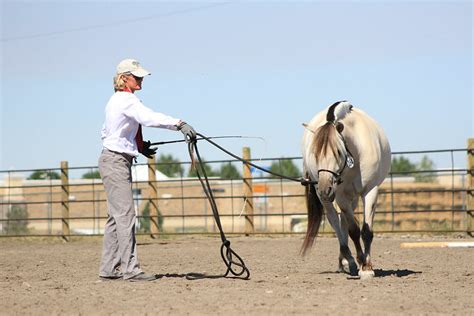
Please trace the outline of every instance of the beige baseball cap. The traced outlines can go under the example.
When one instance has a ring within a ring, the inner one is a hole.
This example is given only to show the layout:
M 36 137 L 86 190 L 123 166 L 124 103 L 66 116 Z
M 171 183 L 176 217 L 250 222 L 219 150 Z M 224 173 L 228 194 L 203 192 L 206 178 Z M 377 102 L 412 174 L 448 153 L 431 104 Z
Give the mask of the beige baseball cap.
M 140 63 L 136 60 L 132 59 L 125 59 L 120 62 L 117 66 L 116 71 L 117 69 L 117 74 L 128 73 L 130 73 L 138 77 L 143 77 L 151 74 L 151 73 L 142 67 Z

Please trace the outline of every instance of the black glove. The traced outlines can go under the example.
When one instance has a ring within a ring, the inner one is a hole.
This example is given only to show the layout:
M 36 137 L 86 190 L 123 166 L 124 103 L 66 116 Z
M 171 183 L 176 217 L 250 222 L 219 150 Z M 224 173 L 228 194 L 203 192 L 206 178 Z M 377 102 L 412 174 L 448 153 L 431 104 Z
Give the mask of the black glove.
M 188 142 L 194 140 L 196 137 L 196 131 L 193 129 L 194 128 L 185 122 L 183 122 L 179 125 L 178 126 L 178 130 L 182 132 L 186 141 Z
M 151 142 L 150 141 L 146 141 L 144 142 L 143 143 L 143 149 L 141 153 L 146 157 L 149 158 L 153 158 L 157 150 L 157 148 L 150 148 L 151 144 Z

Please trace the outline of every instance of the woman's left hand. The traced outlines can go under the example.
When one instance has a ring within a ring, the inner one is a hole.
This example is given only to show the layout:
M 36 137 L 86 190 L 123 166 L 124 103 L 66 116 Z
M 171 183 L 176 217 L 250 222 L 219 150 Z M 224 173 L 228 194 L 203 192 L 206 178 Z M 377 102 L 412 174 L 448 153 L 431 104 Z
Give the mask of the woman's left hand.
M 151 143 L 150 141 L 147 141 L 143 142 L 143 149 L 141 153 L 146 157 L 149 158 L 154 158 L 152 157 L 156 154 L 157 148 L 158 147 L 151 148 Z

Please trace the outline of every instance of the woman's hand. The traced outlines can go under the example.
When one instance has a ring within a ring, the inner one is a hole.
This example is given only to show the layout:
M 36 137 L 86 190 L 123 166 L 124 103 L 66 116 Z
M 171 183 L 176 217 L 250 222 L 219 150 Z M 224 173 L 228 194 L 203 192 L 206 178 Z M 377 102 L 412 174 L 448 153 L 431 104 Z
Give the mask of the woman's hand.
M 154 158 L 152 157 L 156 154 L 157 148 L 158 147 L 153 148 L 149 147 L 151 146 L 151 142 L 150 141 L 147 141 L 143 142 L 143 149 L 141 153 L 146 157 L 149 158 Z
M 196 137 L 196 132 L 193 127 L 188 124 L 185 122 L 181 122 L 178 126 L 178 130 L 182 132 L 184 136 L 186 141 L 189 142 L 195 139 Z

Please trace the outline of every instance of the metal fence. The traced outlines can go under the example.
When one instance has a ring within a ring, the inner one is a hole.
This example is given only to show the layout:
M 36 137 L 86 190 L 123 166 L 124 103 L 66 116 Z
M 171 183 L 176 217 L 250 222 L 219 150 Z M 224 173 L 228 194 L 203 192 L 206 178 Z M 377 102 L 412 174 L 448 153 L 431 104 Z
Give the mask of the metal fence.
M 83 179 L 84 174 L 97 172 L 97 167 L 68 167 L 67 162 L 62 162 L 61 167 L 37 170 L 16 170 L 0 171 L 0 237 L 25 236 L 57 236 L 67 239 L 72 236 L 88 236 L 101 235 L 107 216 L 106 196 L 100 179 Z M 413 157 L 443 155 L 451 165 L 447 168 L 419 169 L 409 172 L 391 172 L 380 188 L 374 227 L 376 233 L 423 233 L 466 233 L 472 236 L 474 223 L 473 191 L 474 147 L 470 141 L 469 149 L 455 149 L 424 151 L 394 152 L 393 157 L 407 157 L 411 161 Z M 298 183 L 271 177 L 255 170 L 250 177 L 229 179 L 211 177 L 210 182 L 219 210 L 224 229 L 227 234 L 299 234 L 306 231 L 306 209 L 303 186 Z M 152 235 L 165 234 L 213 234 L 217 232 L 212 213 L 200 184 L 196 178 L 188 177 L 184 170 L 189 170 L 189 162 L 179 163 L 182 172 L 177 177 L 167 178 L 154 169 L 168 165 L 155 163 L 150 159 L 148 164 L 138 164 L 133 167 L 133 191 L 137 215 L 136 229 L 138 234 Z M 290 161 L 297 166 L 301 165 L 301 157 L 250 160 L 268 166 Z M 244 165 L 234 160 L 206 161 L 212 169 L 229 163 L 241 171 Z M 332 233 L 330 226 L 323 220 L 321 233 Z M 47 179 L 37 180 L 29 179 L 33 173 L 41 173 Z M 360 202 L 356 212 L 358 219 L 362 220 L 362 206 Z M 455 168 L 461 159 L 467 168 Z

